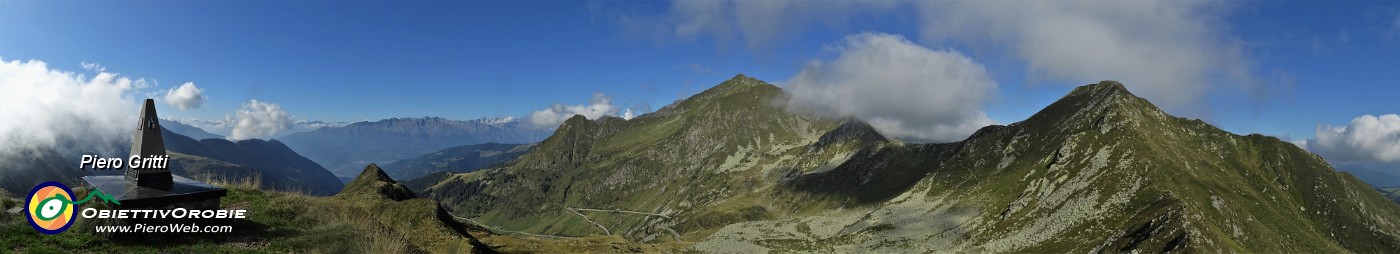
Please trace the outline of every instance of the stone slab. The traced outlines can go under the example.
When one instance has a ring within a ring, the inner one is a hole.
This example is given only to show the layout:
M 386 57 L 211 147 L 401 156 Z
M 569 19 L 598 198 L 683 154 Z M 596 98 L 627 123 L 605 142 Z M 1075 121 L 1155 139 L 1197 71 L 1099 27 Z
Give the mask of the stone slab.
M 122 204 L 116 208 L 161 208 L 168 207 L 178 204 L 205 202 L 212 199 L 216 200 L 227 195 L 227 190 L 194 180 L 179 176 L 172 176 L 172 183 L 168 186 L 140 186 L 128 180 L 123 176 L 86 176 L 82 178 L 89 187 L 99 190 L 115 199 Z

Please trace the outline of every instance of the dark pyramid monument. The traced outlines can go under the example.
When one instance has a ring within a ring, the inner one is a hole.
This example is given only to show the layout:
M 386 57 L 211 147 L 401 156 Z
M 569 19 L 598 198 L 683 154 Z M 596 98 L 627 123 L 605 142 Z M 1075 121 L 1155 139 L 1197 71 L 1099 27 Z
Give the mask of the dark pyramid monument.
M 130 151 L 132 156 L 137 156 L 142 159 L 151 158 L 168 158 L 166 152 L 156 111 L 154 105 L 154 100 L 147 99 L 142 109 Z M 134 183 L 139 186 L 158 187 L 168 186 L 172 184 L 172 175 L 167 167 L 145 167 L 138 169 L 131 164 L 138 164 L 133 161 L 125 172 L 126 180 Z
M 169 163 L 153 99 L 146 99 L 142 108 L 131 149 L 131 159 L 123 176 L 88 176 L 82 178 L 88 186 L 111 196 L 121 204 L 111 204 L 118 208 L 158 208 L 216 209 L 219 205 L 219 199 L 226 195 L 226 190 L 205 183 L 171 174 L 168 167 Z

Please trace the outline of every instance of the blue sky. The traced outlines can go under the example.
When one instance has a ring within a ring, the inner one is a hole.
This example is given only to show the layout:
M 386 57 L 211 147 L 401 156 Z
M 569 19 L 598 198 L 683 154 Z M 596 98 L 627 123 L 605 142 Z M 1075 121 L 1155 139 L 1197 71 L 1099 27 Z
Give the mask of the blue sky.
M 276 104 L 291 115 L 311 120 L 354 121 L 401 117 L 436 116 L 457 119 L 510 116 L 523 117 L 554 104 L 588 104 L 594 93 L 606 94 L 617 109 L 653 110 L 741 73 L 783 85 L 801 73 L 829 70 L 808 66 L 813 60 L 832 64 L 856 50 L 851 35 L 869 33 L 905 39 L 907 43 L 937 52 L 954 52 L 982 66 L 994 85 L 988 97 L 971 102 L 992 121 L 1004 124 L 1022 120 L 1079 85 L 1103 79 L 1089 73 L 1072 56 L 1085 52 L 1047 52 L 1031 40 L 1043 35 L 1036 21 L 978 28 L 976 17 L 941 17 L 966 6 L 950 4 L 819 2 L 778 4 L 767 12 L 744 9 L 754 3 L 688 2 L 475 1 L 471 2 L 331 2 L 7 1 L 0 4 L 0 56 L 7 61 L 38 59 L 54 69 L 84 73 L 82 62 L 99 63 L 110 72 L 157 81 L 159 85 L 141 92 L 158 98 L 163 90 L 193 81 L 208 99 L 200 108 L 161 111 L 167 117 L 222 120 L 253 99 Z M 1105 31 L 1125 36 L 1125 43 L 1107 44 L 1148 51 L 1154 46 L 1167 46 L 1166 52 L 1206 52 L 1176 67 L 1197 72 L 1178 77 L 1150 80 L 1153 75 L 1123 75 L 1132 90 L 1156 102 L 1175 101 L 1167 112 L 1205 120 L 1235 133 L 1262 133 L 1299 141 L 1314 138 L 1318 125 L 1343 126 L 1362 115 L 1400 114 L 1400 3 L 1355 1 L 1337 2 L 1270 2 L 1165 4 L 1123 9 L 1163 15 L 1155 18 L 1091 17 L 1084 23 L 1074 16 L 1104 14 L 1047 7 L 1017 15 L 1109 26 Z M 1154 84 L 1184 80 L 1199 93 L 1180 95 Z M 1237 73 L 1184 67 L 1197 63 L 1219 63 L 1220 68 L 1241 68 Z M 1153 35 L 1171 42 L 1184 35 L 1187 46 L 1164 44 Z

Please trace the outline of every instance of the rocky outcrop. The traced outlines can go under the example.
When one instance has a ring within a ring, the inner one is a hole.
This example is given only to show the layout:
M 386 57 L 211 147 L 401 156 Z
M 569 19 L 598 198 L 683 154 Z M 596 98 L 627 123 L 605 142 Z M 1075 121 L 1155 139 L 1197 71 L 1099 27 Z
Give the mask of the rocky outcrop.
M 384 198 L 396 201 L 418 198 L 410 189 L 394 180 L 378 166 L 374 164 L 368 164 L 359 176 L 349 183 L 346 186 L 336 197 L 345 198 Z

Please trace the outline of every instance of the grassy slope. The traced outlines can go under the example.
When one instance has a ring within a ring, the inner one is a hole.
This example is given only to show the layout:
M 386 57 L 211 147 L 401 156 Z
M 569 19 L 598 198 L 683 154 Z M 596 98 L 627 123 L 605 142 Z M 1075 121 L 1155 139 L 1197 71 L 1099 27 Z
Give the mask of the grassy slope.
M 43 253 L 98 252 L 123 253 L 257 253 L 278 252 L 365 253 L 398 253 L 459 251 L 463 253 L 471 253 L 473 246 L 470 239 L 456 232 L 448 225 L 438 220 L 435 202 L 423 198 L 396 202 L 385 200 L 349 200 L 258 190 L 247 184 L 226 186 L 230 194 L 221 201 L 225 209 L 248 209 L 250 214 L 248 219 L 234 222 L 234 232 L 230 234 L 200 234 L 179 236 L 157 235 L 131 235 L 150 239 L 130 239 L 137 237 L 101 236 L 92 231 L 93 220 L 80 220 L 68 231 L 55 236 L 42 235 L 34 231 L 21 216 L 0 217 L 0 246 L 7 246 L 0 252 Z
M 255 183 L 216 184 L 229 189 L 229 195 L 222 199 L 223 209 L 246 209 L 250 213 L 247 219 L 228 222 L 223 225 L 234 225 L 234 232 L 227 234 L 201 234 L 167 235 L 158 234 L 102 235 L 93 232 L 92 226 L 108 222 L 81 219 L 69 231 L 53 236 L 39 234 L 30 227 L 21 215 L 0 213 L 0 252 L 33 253 L 369 253 L 520 253 L 672 252 L 689 247 L 684 244 L 637 244 L 616 236 L 594 236 L 564 239 L 510 236 L 494 234 L 487 230 L 455 218 L 430 200 L 419 198 L 396 201 L 377 195 L 377 188 L 350 188 L 349 192 L 335 197 L 317 197 L 296 193 L 258 190 Z M 24 202 L 0 190 L 0 210 L 21 206 Z M 362 185 L 380 187 L 370 181 L 359 181 Z M 77 188 L 77 196 L 86 196 L 85 189 Z

